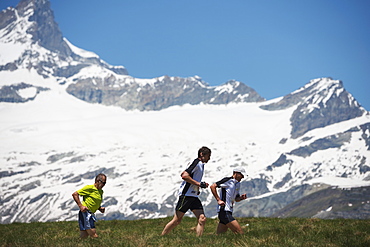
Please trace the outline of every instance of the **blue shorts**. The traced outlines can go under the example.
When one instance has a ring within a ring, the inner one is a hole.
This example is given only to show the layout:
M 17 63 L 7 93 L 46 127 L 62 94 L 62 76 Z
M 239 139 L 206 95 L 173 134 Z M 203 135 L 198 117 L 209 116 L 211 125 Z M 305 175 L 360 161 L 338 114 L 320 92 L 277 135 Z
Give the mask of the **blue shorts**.
M 80 211 L 79 212 L 79 218 L 78 223 L 79 221 L 79 227 L 81 231 L 84 231 L 88 229 L 94 229 L 95 227 L 95 223 L 96 219 L 94 214 L 89 211 L 84 212 Z
M 220 223 L 225 225 L 235 220 L 236 219 L 232 216 L 232 212 L 228 211 L 220 210 L 218 214 L 218 217 L 220 221 Z

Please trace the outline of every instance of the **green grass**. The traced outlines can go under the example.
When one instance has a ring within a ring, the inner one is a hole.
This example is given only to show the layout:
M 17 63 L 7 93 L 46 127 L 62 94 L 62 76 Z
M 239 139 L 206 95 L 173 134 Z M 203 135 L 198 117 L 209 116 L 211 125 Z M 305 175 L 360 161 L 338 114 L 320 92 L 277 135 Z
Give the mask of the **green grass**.
M 100 221 L 96 223 L 99 239 L 79 239 L 79 231 L 77 222 L 17 223 L 0 225 L 0 246 L 107 246 L 111 247 L 120 246 L 164 246 L 168 247 L 177 246 L 277 246 L 364 246 L 370 246 L 370 220 L 349 220 L 343 219 L 329 220 L 294 218 L 281 219 L 275 218 L 237 218 L 246 233 L 242 235 L 235 235 L 229 231 L 222 235 L 216 235 L 215 230 L 218 223 L 217 219 L 208 219 L 203 237 L 195 237 L 194 227 L 197 221 L 193 218 L 184 218 L 182 223 L 167 236 L 160 236 L 161 231 L 171 218 L 163 219 L 124 221 Z

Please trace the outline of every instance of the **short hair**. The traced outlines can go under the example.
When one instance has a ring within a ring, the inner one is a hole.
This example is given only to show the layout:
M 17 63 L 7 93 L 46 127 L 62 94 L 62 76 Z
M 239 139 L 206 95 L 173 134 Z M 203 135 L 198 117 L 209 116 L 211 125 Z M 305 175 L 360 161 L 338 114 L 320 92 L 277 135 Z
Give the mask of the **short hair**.
M 99 174 L 95 177 L 95 182 L 97 182 L 103 178 L 103 176 L 106 180 L 107 176 L 105 174 L 101 173 Z
M 198 157 L 202 156 L 201 155 L 201 154 L 206 155 L 211 154 L 211 150 L 207 147 L 204 146 L 202 147 L 198 150 Z

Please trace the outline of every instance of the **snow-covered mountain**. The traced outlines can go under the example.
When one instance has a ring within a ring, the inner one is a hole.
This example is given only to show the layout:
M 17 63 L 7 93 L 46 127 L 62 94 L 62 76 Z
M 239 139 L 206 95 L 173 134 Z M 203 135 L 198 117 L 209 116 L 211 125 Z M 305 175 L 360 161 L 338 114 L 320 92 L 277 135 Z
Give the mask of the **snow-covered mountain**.
M 76 220 L 77 208 L 70 194 L 84 185 L 92 183 L 96 173 L 103 172 L 108 176 L 104 201 L 106 213 L 97 217 L 108 219 L 129 219 L 161 217 L 173 214 L 181 173 L 196 156 L 198 148 L 205 145 L 213 149 L 211 160 L 206 166 L 205 181 L 212 183 L 230 174 L 234 166 L 243 166 L 249 175 L 240 188 L 248 194 L 249 199 L 239 203 L 236 210 L 237 216 L 271 216 L 290 204 L 331 186 L 346 188 L 370 185 L 370 115 L 344 88 L 342 82 L 328 78 L 313 79 L 301 88 L 283 97 L 266 101 L 252 89 L 241 82 L 230 81 L 221 86 L 211 87 L 199 77 L 183 78 L 166 76 L 150 79 L 132 78 L 123 66 L 112 66 L 100 59 L 98 55 L 73 46 L 62 35 L 56 23 L 47 0 L 22 0 L 15 9 L 9 8 L 0 13 L 0 201 L 0 223 L 63 220 Z M 207 188 L 201 195 L 208 216 L 216 216 L 215 201 Z M 369 212 L 370 188 L 355 210 Z M 317 213 L 329 208 L 326 203 Z
M 252 102 L 265 100 L 251 88 L 242 83 L 233 80 L 217 87 L 211 87 L 200 78 L 196 76 L 188 78 L 170 77 L 166 76 L 150 79 L 141 79 L 131 77 L 123 66 L 112 66 L 103 61 L 94 53 L 76 47 L 63 37 L 55 20 L 48 0 L 22 0 L 15 9 L 9 8 L 0 13 L 0 48 L 2 52 L 0 59 L 0 71 L 33 70 L 45 78 L 55 78 L 59 84 L 64 84 L 68 93 L 82 100 L 93 103 L 100 103 L 106 105 L 116 105 L 128 110 L 138 109 L 143 110 L 158 110 L 176 105 L 207 103 L 208 104 L 226 104 L 232 102 Z M 15 102 L 33 99 L 35 95 L 25 99 L 19 97 L 19 84 L 14 87 L 9 87 L 0 91 L 0 101 Z M 34 83 L 20 85 L 22 89 L 27 89 L 39 92 L 40 88 Z M 14 82 L 5 82 L 7 86 Z

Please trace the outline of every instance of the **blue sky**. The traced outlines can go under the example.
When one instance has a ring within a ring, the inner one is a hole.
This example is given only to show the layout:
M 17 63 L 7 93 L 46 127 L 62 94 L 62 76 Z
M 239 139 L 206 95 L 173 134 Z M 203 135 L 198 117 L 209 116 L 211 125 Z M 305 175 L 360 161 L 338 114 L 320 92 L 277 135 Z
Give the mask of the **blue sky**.
M 343 81 L 344 86 L 366 109 L 370 111 L 370 14 L 370 1 L 366 0 L 247 0 L 182 0 L 104 0 L 51 0 L 51 6 L 62 33 L 70 42 L 79 47 L 96 53 L 109 64 L 125 66 L 131 76 L 142 78 L 151 78 L 164 75 L 186 77 L 197 75 L 211 85 L 220 85 L 231 79 L 239 80 L 253 88 L 264 98 L 270 99 L 286 95 L 315 78 L 328 77 Z M 0 7 L 14 6 L 19 2 L 14 0 L 0 0 Z

